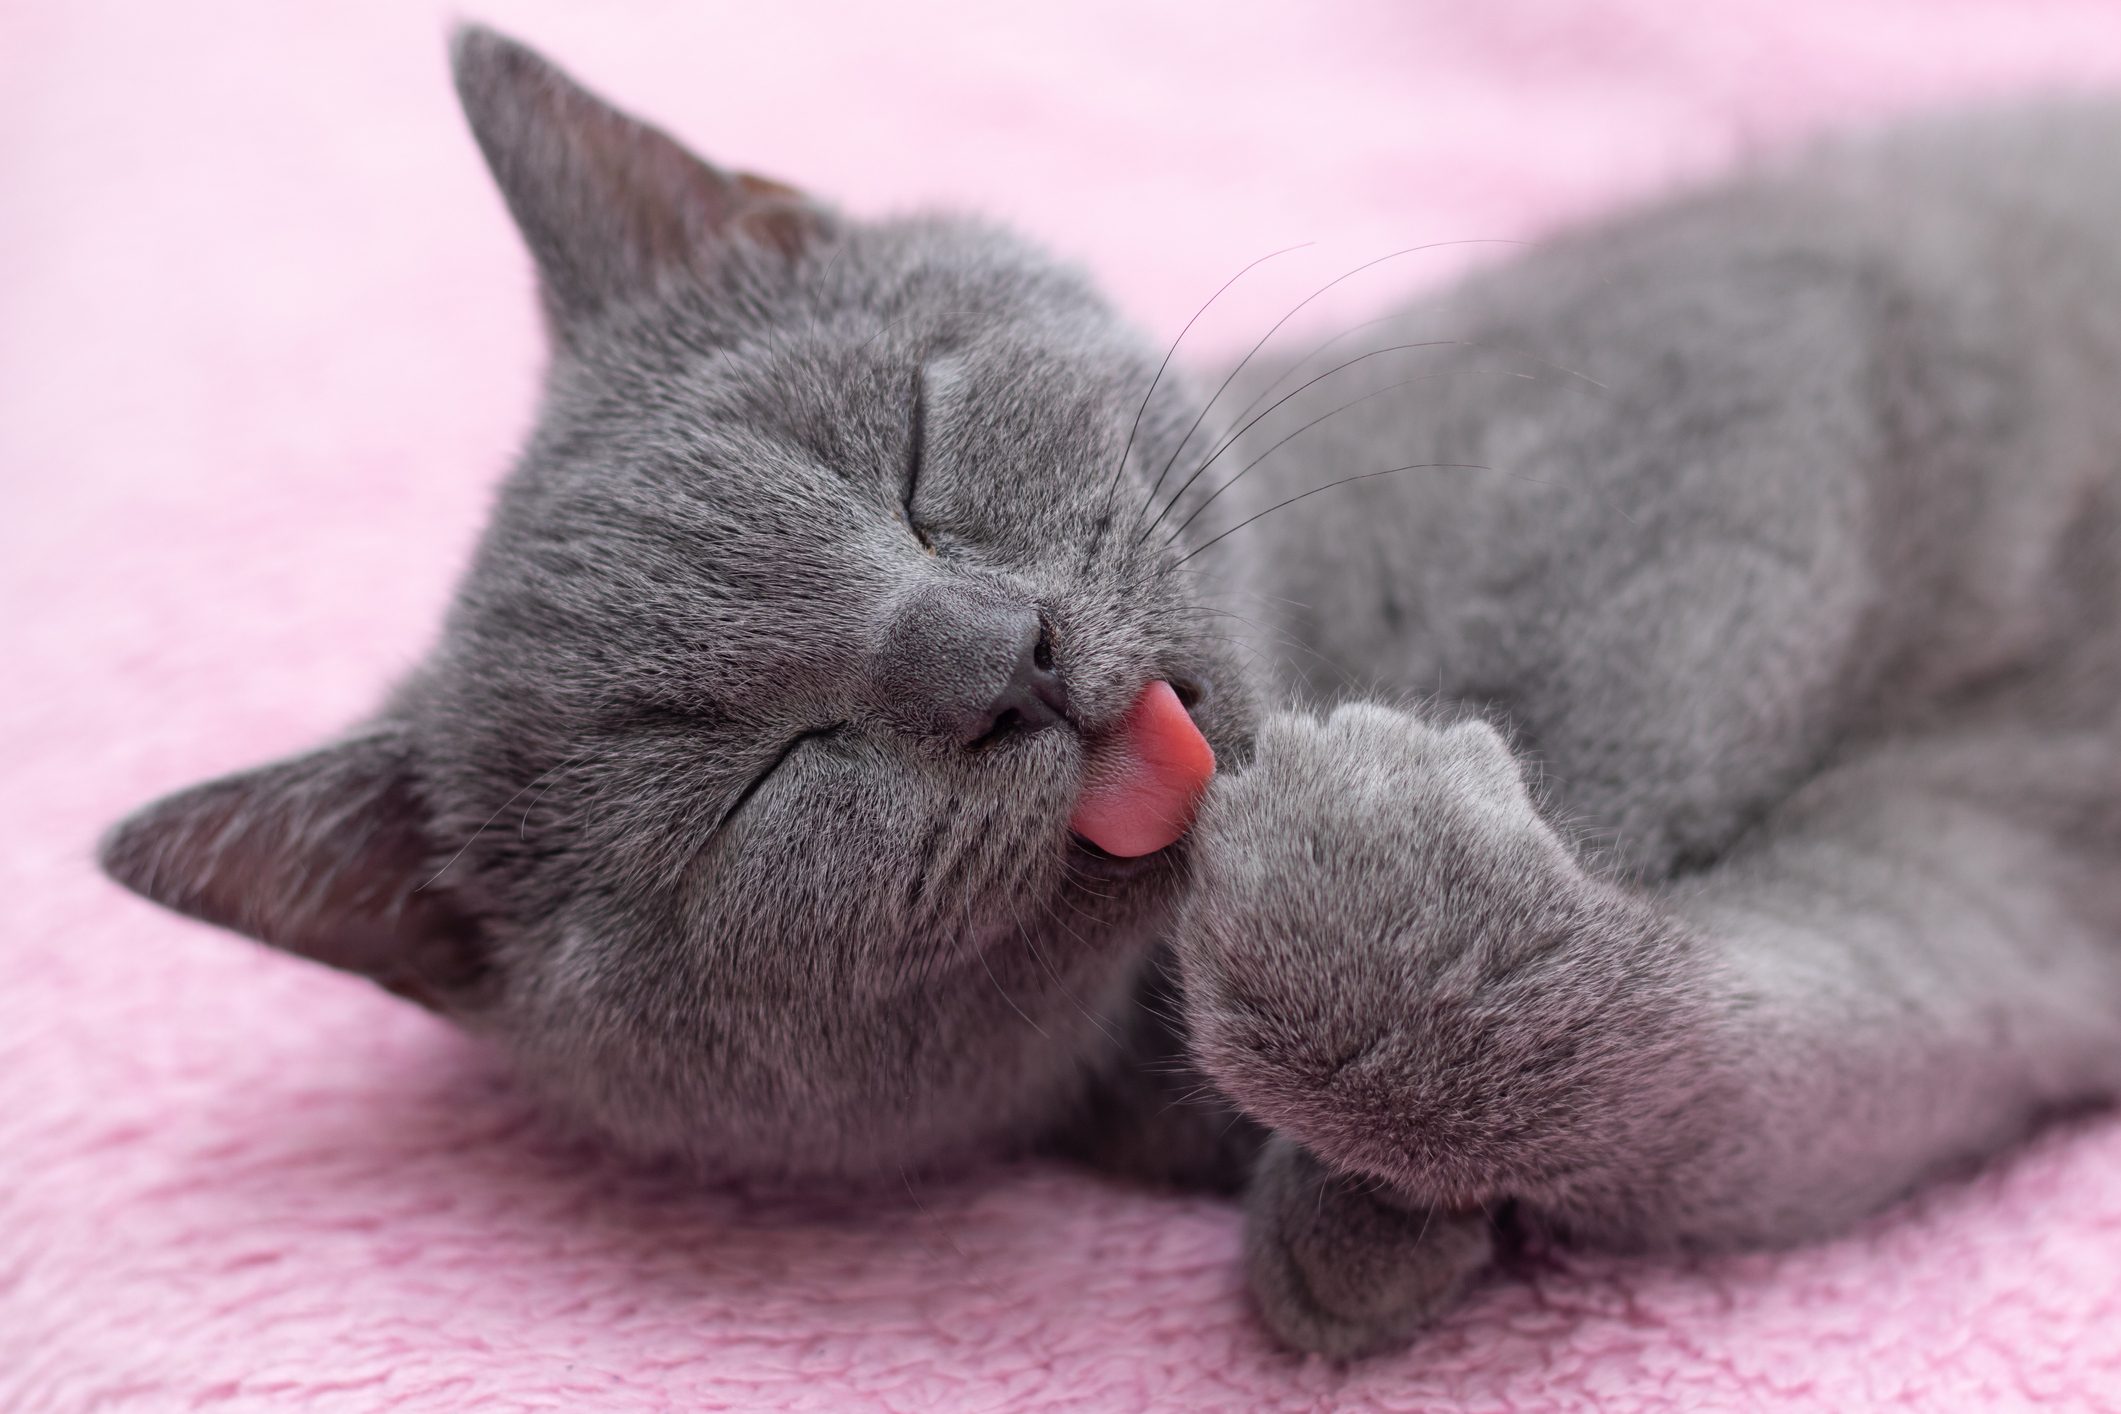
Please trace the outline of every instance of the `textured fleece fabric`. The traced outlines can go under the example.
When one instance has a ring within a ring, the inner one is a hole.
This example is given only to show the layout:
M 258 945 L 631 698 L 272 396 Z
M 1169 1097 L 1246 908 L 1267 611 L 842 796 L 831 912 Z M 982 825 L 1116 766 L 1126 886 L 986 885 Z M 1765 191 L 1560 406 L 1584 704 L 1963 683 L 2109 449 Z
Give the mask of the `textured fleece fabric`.
M 1232 1208 L 1033 1167 L 846 1204 L 744 1199 L 629 1168 L 551 1134 L 445 1026 L 376 991 L 154 911 L 97 878 L 88 861 L 96 831 L 150 794 L 314 740 L 356 715 L 419 648 L 530 409 L 539 354 L 527 265 L 452 105 L 439 3 L 158 5 L 17 0 L 0 13 L 0 909 L 0 1409 L 1592 1409 L 2092 1408 L 2121 1403 L 2121 1122 L 2091 1115 L 1828 1246 L 1688 1264 L 1552 1256 L 1489 1286 L 1412 1353 L 1343 1371 L 1278 1354 L 1247 1311 Z M 1940 100 L 2121 76 L 2121 8 L 1978 0 L 1265 5 L 562 5 L 493 0 L 478 10 L 723 161 L 797 180 L 865 212 L 945 199 L 1005 216 L 1087 262 L 1149 329 L 1168 336 L 1229 271 L 1279 244 L 1321 239 L 1279 300 L 1370 254 L 1415 242 L 1522 236 L 1830 122 Z M 1275 309 L 1237 299 L 1200 347 L 1238 349 Z M 1384 271 L 1321 303 L 1344 320 L 1388 297 Z M 1450 247 L 1390 279 L 1435 279 L 1490 247 Z

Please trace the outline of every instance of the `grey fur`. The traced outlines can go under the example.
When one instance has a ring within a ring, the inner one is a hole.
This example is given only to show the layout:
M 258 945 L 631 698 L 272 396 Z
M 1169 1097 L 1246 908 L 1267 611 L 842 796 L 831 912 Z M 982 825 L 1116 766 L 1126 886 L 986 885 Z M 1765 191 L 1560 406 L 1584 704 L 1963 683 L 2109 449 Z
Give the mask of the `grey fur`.
M 1039 1145 L 1165 1180 L 1227 1184 L 1254 1161 L 1247 1260 L 1267 1322 L 1293 1344 L 1347 1356 L 1406 1340 L 1492 1261 L 1494 1215 L 1630 1248 L 1782 1242 L 1825 1232 L 2121 1080 L 2121 398 L 2121 111 L 2090 104 L 1977 116 L 1835 146 L 1556 242 L 1335 349 L 1375 356 L 1312 385 L 1173 493 L 1236 425 L 1226 403 L 1187 441 L 1199 401 L 1076 275 L 999 231 L 955 218 L 853 223 L 781 185 L 721 172 L 589 96 L 524 49 L 474 28 L 455 53 L 467 114 L 538 263 L 554 351 L 542 412 L 432 653 L 362 729 L 314 754 L 180 793 L 117 827 L 103 856 L 114 877 L 164 903 L 391 985 L 505 1045 L 562 1104 L 622 1142 L 732 1176 L 879 1179 Z M 1093 857 L 1066 830 L 1086 751 L 1153 678 L 1183 683 L 1224 767 L 1187 842 L 1135 869 Z M 1030 644 L 1066 688 L 1066 722 L 998 715 Z M 1414 463 L 1286 506 L 1305 489 Z M 1269 368 L 1275 390 L 1328 365 Z
M 1218 781 L 1193 838 L 1201 870 L 1179 938 L 1199 1061 L 1228 1095 L 1338 1170 L 1448 1216 L 1511 1205 L 1520 1221 L 1631 1248 L 1773 1243 L 1824 1234 L 2065 1108 L 2114 1095 L 2121 1073 L 2121 406 L 2121 109 L 2086 103 L 1972 115 L 1851 141 L 1560 240 L 1417 311 L 1402 325 L 1470 350 L 1449 372 L 1322 423 L 1291 478 L 1230 495 L 1240 506 L 1375 466 L 1433 461 L 1494 467 L 1365 480 L 1271 519 L 1277 552 L 1240 558 L 1293 689 L 1331 698 L 1348 678 L 1434 694 L 1425 713 L 1358 705 L 1268 721 L 1253 770 Z M 1293 1341 L 1363 1349 L 1401 1333 L 1393 1313 L 1355 1312 L 1329 1337 L 1302 1303 L 1268 1301 L 1268 1318 Z M 1440 1242 L 1426 1294 L 1478 1250 Z M 1438 362 L 1417 353 L 1363 372 L 1376 385 Z
M 1062 1116 L 1103 1110 L 1094 1088 L 1138 1033 L 1127 1016 L 1182 875 L 1175 858 L 1121 881 L 1070 844 L 1066 824 L 1082 765 L 1081 736 L 1109 725 L 1150 677 L 1202 684 L 1201 726 L 1224 751 L 1239 751 L 1250 720 L 1230 649 L 1122 539 L 1085 556 L 1158 353 L 1124 328 L 1080 277 L 998 230 L 956 219 L 850 224 L 782 188 L 723 175 L 597 102 L 519 45 L 474 29 L 457 42 L 457 78 L 472 125 L 537 256 L 554 349 L 539 423 L 495 510 L 436 646 L 366 729 L 314 756 L 178 795 L 118 828 L 104 854 L 114 876 L 166 903 L 409 989 L 506 1047 L 567 1109 L 637 1149 L 678 1154 L 712 1172 L 902 1183 L 902 1174 L 1044 1141 Z M 1044 615 L 1077 726 L 964 746 L 962 714 L 1003 687 L 1011 656 L 978 651 L 979 627 Z M 415 927 L 390 958 L 362 951 L 365 917 L 297 907 L 317 877 L 356 879 L 372 913 L 415 921 L 430 898 L 482 952 L 475 991 L 405 975 L 438 949 Z M 372 851 L 336 801 L 305 786 L 322 774 L 416 805 L 422 850 Z M 1136 454 L 1169 450 L 1176 404 L 1145 419 Z M 649 150 L 653 180 L 628 184 L 595 164 Z M 903 505 L 917 407 L 925 432 L 909 525 Z M 687 201 L 692 243 L 667 238 L 669 202 Z M 236 801 L 250 850 L 222 847 Z

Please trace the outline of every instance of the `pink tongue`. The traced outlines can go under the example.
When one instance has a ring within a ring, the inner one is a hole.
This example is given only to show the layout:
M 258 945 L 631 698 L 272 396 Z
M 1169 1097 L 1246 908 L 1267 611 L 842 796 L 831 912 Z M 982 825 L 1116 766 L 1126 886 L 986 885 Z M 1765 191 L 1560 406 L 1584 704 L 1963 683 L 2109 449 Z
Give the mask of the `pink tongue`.
M 1147 855 L 1177 842 L 1190 826 L 1195 805 L 1214 773 L 1214 755 L 1170 685 L 1160 680 L 1148 684 L 1117 731 L 1092 749 L 1084 791 L 1069 824 L 1073 832 L 1110 854 L 1126 858 Z

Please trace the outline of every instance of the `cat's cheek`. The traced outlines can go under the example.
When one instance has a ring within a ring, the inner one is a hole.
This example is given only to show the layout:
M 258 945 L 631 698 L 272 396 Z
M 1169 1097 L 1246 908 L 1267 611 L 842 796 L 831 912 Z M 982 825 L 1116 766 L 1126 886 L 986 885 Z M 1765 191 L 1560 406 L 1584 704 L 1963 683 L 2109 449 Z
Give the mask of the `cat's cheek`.
M 870 911 L 865 898 L 904 873 L 922 831 L 926 790 L 904 772 L 854 760 L 834 758 L 804 762 L 763 785 L 724 830 L 701 851 L 694 883 L 705 895 L 761 924 L 774 919 L 856 918 Z

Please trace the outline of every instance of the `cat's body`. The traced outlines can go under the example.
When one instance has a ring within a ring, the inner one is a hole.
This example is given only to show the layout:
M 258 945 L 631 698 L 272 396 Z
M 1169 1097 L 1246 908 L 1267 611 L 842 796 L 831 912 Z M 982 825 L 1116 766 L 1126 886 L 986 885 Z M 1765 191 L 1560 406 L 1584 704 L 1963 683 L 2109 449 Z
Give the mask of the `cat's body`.
M 382 981 L 498 1039 L 573 1110 L 626 1141 L 730 1173 L 878 1178 L 1038 1144 L 1204 1182 L 1252 1173 L 1252 1274 L 1270 1322 L 1295 1343 L 1344 1354 L 1404 1339 L 1487 1261 L 1496 1214 L 1627 1246 L 1783 1241 L 1827 1231 L 2061 1108 L 2121 1090 L 2121 400 L 2121 111 L 2088 105 L 1974 119 L 1823 153 L 1558 242 L 1288 369 L 1255 405 L 1358 353 L 1192 474 L 1240 421 L 1169 375 L 1076 278 L 1008 239 L 963 223 L 847 224 L 775 184 L 719 173 L 577 90 L 525 51 L 476 31 L 460 44 L 458 77 L 476 132 L 538 260 L 556 352 L 544 413 L 435 652 L 363 730 L 312 755 L 173 796 L 120 827 L 105 851 L 115 875 L 164 902 Z M 1128 864 L 1070 839 L 1070 805 L 1158 683 L 1174 683 L 1224 764 L 1186 841 Z
M 1442 345 L 1374 356 L 1307 396 L 1306 415 L 1413 377 L 1320 423 L 1244 480 L 1198 524 L 1211 532 L 1310 484 L 1404 462 L 1443 465 L 1347 486 L 1241 532 L 1221 562 L 1278 635 L 1262 642 L 1290 688 L 1324 701 L 1381 693 L 1462 700 L 1511 727 L 1514 744 L 1543 765 L 1549 801 L 1645 879 L 1709 858 L 1832 754 L 1925 725 L 1985 694 L 2001 714 L 2029 693 L 2060 714 L 2058 674 L 2084 689 L 2077 710 L 2099 721 L 2121 685 L 2121 615 L 2110 562 L 2121 448 L 2121 237 L 2121 108 L 2087 103 L 1981 113 L 1842 144 L 1563 238 L 1315 357 L 1291 382 L 1373 349 L 1418 340 Z M 1234 470 L 1292 424 L 1263 425 L 1223 459 Z
M 1390 323 L 1371 343 L 1453 339 L 1480 355 L 1454 364 L 1410 350 L 1332 401 L 1429 374 L 1322 422 L 1283 478 L 1232 491 L 1232 521 L 1312 484 L 1402 463 L 1443 463 L 1319 494 L 1232 537 L 1228 573 L 1290 688 L 1320 700 L 1419 700 L 1429 722 L 1481 714 L 1503 728 L 1574 860 L 1513 787 L 1477 779 L 1494 745 L 1359 713 L 1337 733 L 1303 725 L 1261 748 L 1293 764 L 1213 795 L 1201 835 L 1245 884 L 1202 890 L 1187 955 L 1208 1070 L 1251 1112 L 1369 1182 L 1346 1185 L 1277 1149 L 1268 1157 L 1253 1274 L 1288 1332 L 1327 1349 L 1387 1338 L 1421 1297 L 1414 1267 L 1440 1275 L 1486 1250 L 1469 1230 L 1454 1247 L 1415 1203 L 1400 1287 L 1332 1292 L 1338 1270 L 1373 1267 L 1317 1212 L 1344 1202 L 1356 1247 L 1390 1246 L 1373 1185 L 1468 1209 L 1515 1199 L 1533 1219 L 1621 1245 L 1782 1241 L 1829 1231 L 1937 1170 L 1990 1151 L 2045 1115 L 2121 1087 L 2121 356 L 2121 108 L 2081 103 L 1957 118 L 1838 147 L 1564 239 Z M 1403 893 L 1380 897 L 1354 883 L 1395 847 L 1413 863 Z M 1384 759 L 1407 774 L 1374 795 Z

